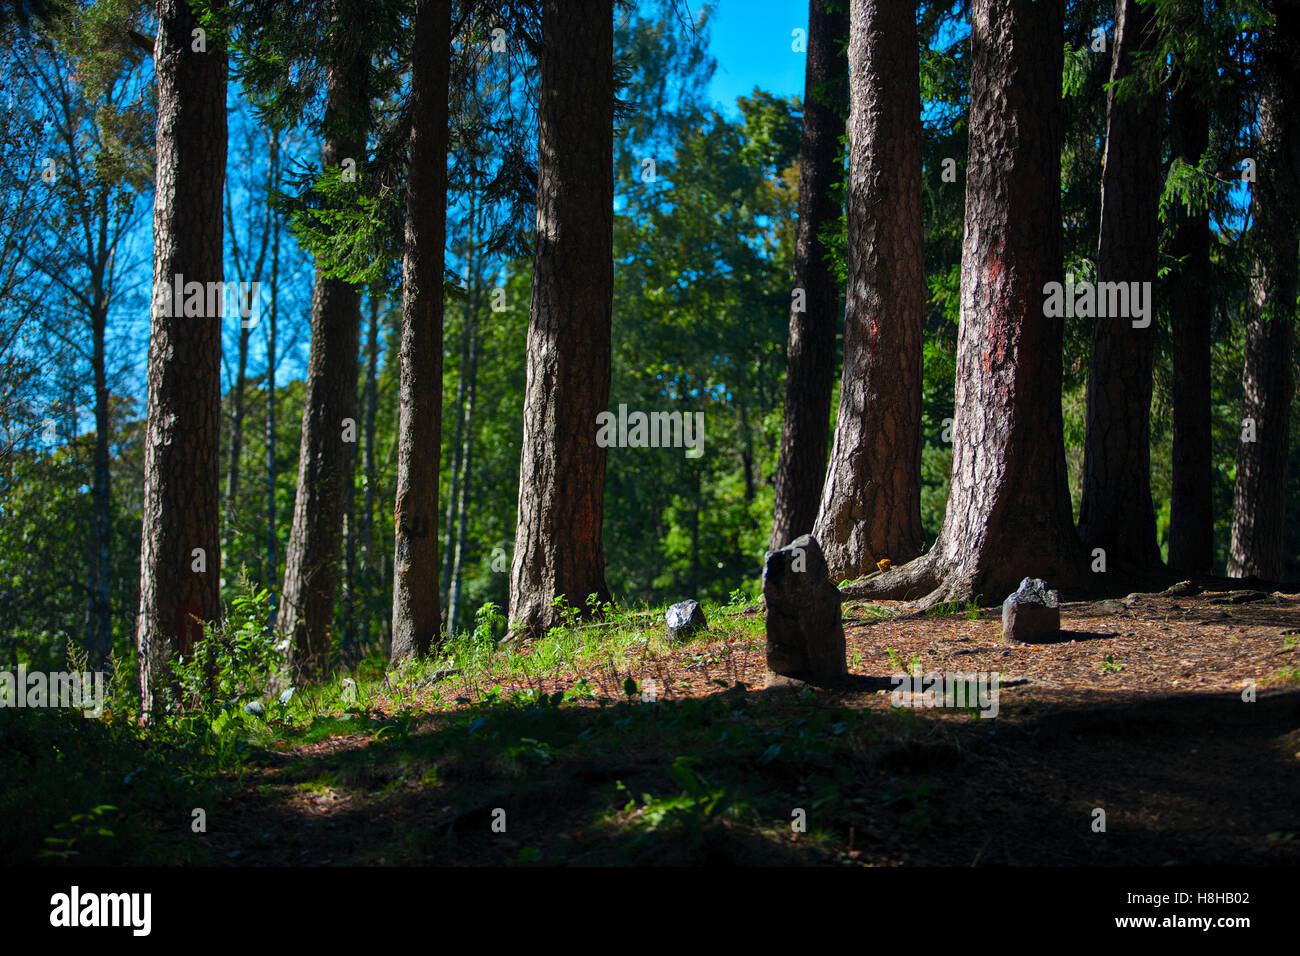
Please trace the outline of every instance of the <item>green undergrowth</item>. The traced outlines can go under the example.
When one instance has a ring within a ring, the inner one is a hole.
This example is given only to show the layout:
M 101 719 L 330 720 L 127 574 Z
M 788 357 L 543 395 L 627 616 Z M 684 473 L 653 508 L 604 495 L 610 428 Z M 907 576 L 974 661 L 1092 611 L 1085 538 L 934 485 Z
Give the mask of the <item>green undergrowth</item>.
M 826 704 L 815 691 L 768 693 L 734 688 L 708 697 L 646 702 L 634 692 L 619 701 L 588 701 L 561 694 L 516 693 L 448 713 L 400 714 L 365 728 L 366 744 L 321 754 L 297 752 L 278 772 L 277 787 L 311 795 L 336 795 L 348 808 L 314 852 L 336 863 L 649 864 L 837 862 L 855 829 L 873 819 L 920 836 L 929 826 L 929 780 L 896 760 L 937 730 L 910 712 L 873 713 Z M 264 839 L 260 852 L 273 854 L 300 846 L 304 838 L 289 811 L 282 812 L 282 829 Z
M 250 743 L 228 737 L 224 742 L 202 721 L 189 720 L 148 728 L 110 717 L 90 720 L 74 710 L 0 709 L 0 862 L 98 865 L 126 862 L 149 865 L 213 862 L 204 844 L 193 838 L 192 811 L 196 808 L 210 810 L 235 781 L 222 780 L 221 767 L 236 747 L 240 758 L 253 753 Z
M 730 658 L 740 647 L 761 655 L 763 615 L 739 602 L 706 608 L 711 627 L 684 645 L 671 645 L 663 633 L 663 608 L 623 611 L 607 606 L 594 626 L 570 615 L 562 626 L 523 648 L 502 640 L 504 620 L 491 604 L 481 609 L 473 631 L 451 637 L 433 658 L 383 671 L 374 660 L 310 687 L 282 686 L 280 649 L 262 621 L 265 595 L 250 592 L 196 660 L 178 662 L 179 683 L 167 710 L 143 727 L 121 674 L 102 719 L 59 710 L 0 710 L 0 859 L 10 863 L 382 863 L 566 863 L 835 862 L 871 812 L 918 833 L 928 827 L 927 780 L 894 777 L 879 758 L 902 740 L 939 732 L 910 712 L 881 715 L 830 705 L 819 691 L 762 693 L 727 679 Z M 656 663 L 671 654 L 711 671 L 717 692 L 705 698 L 648 693 Z M 311 828 L 302 808 L 303 800 L 336 801 L 328 833 Z

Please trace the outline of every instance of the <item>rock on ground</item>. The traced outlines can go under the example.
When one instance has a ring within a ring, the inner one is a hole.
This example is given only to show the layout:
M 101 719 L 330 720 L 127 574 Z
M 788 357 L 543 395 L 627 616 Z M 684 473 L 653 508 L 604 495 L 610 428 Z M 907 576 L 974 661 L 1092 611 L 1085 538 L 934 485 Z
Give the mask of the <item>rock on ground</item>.
M 1043 580 L 1026 577 L 1020 584 L 1016 592 L 1009 596 L 1003 604 L 1002 627 L 1003 640 L 1012 643 L 1033 643 L 1056 639 L 1060 632 L 1059 596 L 1057 591 L 1049 589 Z
M 707 628 L 708 624 L 705 614 L 697 601 L 687 600 L 670 606 L 666 614 L 666 636 L 670 642 L 681 642 L 687 640 L 697 632 Z
M 828 566 L 818 542 L 810 535 L 803 535 L 766 557 L 763 574 L 763 594 L 766 607 L 767 667 L 767 686 L 794 681 L 830 682 L 847 673 L 845 639 L 841 615 L 841 594 L 830 580 Z

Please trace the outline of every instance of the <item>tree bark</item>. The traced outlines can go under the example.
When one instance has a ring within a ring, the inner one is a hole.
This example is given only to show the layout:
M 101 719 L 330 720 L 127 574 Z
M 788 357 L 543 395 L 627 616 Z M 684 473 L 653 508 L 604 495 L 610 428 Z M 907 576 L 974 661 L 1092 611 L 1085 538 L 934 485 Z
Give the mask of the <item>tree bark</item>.
M 236 377 L 229 397 L 233 406 L 230 424 L 230 443 L 227 467 L 225 499 L 225 551 L 231 547 L 240 472 L 239 460 L 242 453 L 242 433 L 245 410 L 245 398 L 248 351 L 252 328 L 244 328 L 241 321 L 236 372 Z
M 886 557 L 900 563 L 921 554 L 924 544 L 920 513 L 922 353 L 925 279 L 921 201 L 921 135 L 918 45 L 914 5 L 890 0 L 854 0 L 849 52 L 851 69 L 848 289 L 846 307 L 844 362 L 835 440 L 814 532 L 834 579 L 856 577 L 874 570 L 876 560 Z
M 753 431 L 750 425 L 747 402 L 738 395 L 736 404 L 739 417 L 740 433 L 740 451 L 744 489 L 744 500 L 748 503 L 753 501 L 756 495 L 756 486 L 754 474 L 754 450 Z M 823 462 L 825 452 L 823 439 Z
M 1261 88 L 1258 108 L 1257 181 L 1253 195 L 1256 267 L 1251 284 L 1243 376 L 1242 423 L 1254 422 L 1254 441 L 1242 438 L 1238 446 L 1228 575 L 1235 577 L 1251 576 L 1277 582 L 1283 578 L 1283 536 L 1286 500 L 1286 473 L 1291 404 L 1294 394 L 1291 371 L 1297 289 L 1297 258 L 1300 242 L 1300 138 L 1300 4 L 1279 0 L 1271 6 L 1277 21 L 1262 33 L 1257 59 Z
M 1171 486 L 1168 567 L 1184 574 L 1209 574 L 1213 566 L 1213 475 L 1211 421 L 1211 333 L 1213 300 L 1208 287 L 1211 237 L 1207 210 L 1188 211 L 1180 205 L 1173 211 L 1169 255 L 1178 262 L 1169 289 L 1173 347 Z M 1201 95 L 1199 71 L 1184 62 L 1177 69 L 1170 109 L 1171 158 L 1195 167 L 1208 147 L 1210 111 Z M 1179 25 L 1188 32 L 1204 28 L 1200 16 Z
M 477 370 L 479 354 L 480 280 L 476 275 L 471 283 L 469 314 L 469 336 L 467 362 L 461 373 L 466 380 L 463 431 L 458 460 L 459 474 L 454 526 L 456 530 L 454 545 L 455 550 L 450 577 L 451 582 L 447 621 L 449 632 L 454 628 L 461 604 L 461 591 L 463 568 L 467 538 L 469 483 L 472 471 L 473 433 Z
M 810 532 L 817 517 L 826 465 L 839 290 L 821 232 L 839 219 L 841 209 L 831 189 L 843 175 L 836 162 L 843 125 L 837 107 L 843 98 L 848 72 L 847 60 L 839 48 L 848 35 L 848 16 L 827 10 L 826 0 L 810 0 L 800 161 L 799 202 L 794 267 L 795 297 L 790 312 L 781 446 L 775 484 L 774 516 L 769 550 L 778 550 L 800 535 Z
M 272 216 L 272 257 L 267 332 L 267 403 L 264 438 L 266 467 L 265 486 L 266 527 L 265 532 L 265 561 L 262 580 L 270 595 L 270 617 L 268 624 L 274 627 L 276 619 L 276 605 L 273 585 L 278 578 L 278 550 L 276 492 L 276 417 L 275 413 L 276 389 L 278 297 L 280 222 L 277 214 Z M 272 130 L 271 148 L 274 156 L 278 152 L 279 144 L 278 131 Z
M 235 380 L 228 398 L 233 406 L 230 427 L 230 440 L 225 492 L 223 553 L 229 550 L 233 539 L 239 489 L 247 386 L 247 367 L 249 348 L 254 326 L 251 316 L 255 297 L 251 296 L 246 303 L 250 311 L 249 318 L 241 313 L 237 318 L 239 325 L 238 351 Z M 241 254 L 233 217 L 233 204 L 228 198 L 226 206 L 227 227 L 232 237 L 232 255 L 236 278 L 241 283 L 247 281 L 260 283 L 270 240 L 273 212 L 268 208 L 263 219 L 256 262 L 246 262 Z M 277 134 L 272 133 L 265 185 L 268 194 L 276 187 L 278 177 Z M 245 264 L 251 266 L 251 275 L 245 275 Z M 251 253 L 252 236 L 245 253 Z M 245 142 L 252 147 L 251 138 Z
M 357 526 L 355 476 L 357 456 L 351 453 L 348 457 L 345 484 L 343 567 L 342 588 L 340 605 L 341 621 L 341 654 L 343 661 L 350 665 L 355 662 L 356 622 L 355 618 L 357 542 L 358 533 Z
M 199 25 L 186 0 L 158 0 L 154 58 L 157 87 L 156 182 L 154 210 L 154 281 L 148 371 L 148 394 L 139 614 L 137 622 L 142 710 L 147 715 L 153 713 L 163 687 L 170 684 L 169 659 L 177 653 L 188 656 L 203 637 L 203 624 L 219 618 L 219 540 L 221 315 L 185 316 L 180 301 L 169 301 L 159 292 L 181 273 L 187 282 L 222 282 L 222 210 L 226 152 L 226 51 L 224 38 L 209 31 L 206 53 L 192 50 L 192 31 Z M 198 548 L 205 564 L 196 564 Z
M 311 313 L 311 336 L 293 523 L 286 553 L 286 566 L 278 624 L 279 631 L 290 639 L 288 662 L 292 679 L 300 685 L 323 675 L 329 662 L 335 601 L 338 593 L 346 487 L 353 442 L 344 441 L 345 422 L 355 423 L 356 378 L 359 338 L 359 288 L 347 282 L 326 277 L 318 267 L 315 277 Z M 326 100 L 326 138 L 322 148 L 322 165 L 328 169 L 351 157 L 361 166 L 365 153 L 365 130 L 368 120 L 367 76 L 368 62 L 363 39 L 365 8 L 354 0 L 338 0 L 333 17 L 351 28 L 338 30 L 328 69 Z
M 379 348 L 380 299 L 373 288 L 369 295 L 369 321 L 367 333 L 367 357 L 363 397 L 364 435 L 362 454 L 362 478 L 363 484 L 361 512 L 358 522 L 357 586 L 367 602 L 377 593 L 384 593 L 385 588 L 377 587 L 375 561 L 375 513 L 377 472 L 376 467 L 376 424 L 378 400 L 377 376 Z M 353 660 L 361 655 L 372 632 L 371 615 L 367 612 L 364 620 L 359 623 L 353 622 L 358 631 L 354 635 Z
M 537 236 L 527 351 L 527 377 L 516 532 L 511 570 L 510 619 L 512 630 L 538 634 L 561 620 L 552 602 L 562 596 L 570 607 L 586 610 L 588 595 L 607 602 L 602 531 L 606 451 L 596 443 L 596 415 L 608 407 L 611 371 L 613 179 L 612 142 L 613 100 L 613 0 L 544 0 L 542 19 Z
M 438 493 L 441 440 L 443 281 L 446 216 L 450 34 L 450 0 L 419 0 L 415 12 L 409 171 L 406 199 L 397 484 L 395 514 L 395 547 L 391 661 L 427 654 L 440 633 L 440 601 L 438 549 Z
M 1131 316 L 1099 317 L 1095 320 L 1090 361 L 1079 536 L 1088 553 L 1103 550 L 1106 572 L 1150 569 L 1161 564 L 1150 485 L 1150 410 L 1156 325 L 1148 313 L 1146 328 L 1135 327 Z M 1161 147 L 1160 116 L 1154 94 L 1118 98 L 1113 88 L 1108 93 L 1108 128 L 1104 160 L 1097 270 L 1097 283 L 1149 283 L 1154 288 L 1157 269 Z M 1153 9 L 1134 0 L 1117 0 L 1114 55 L 1110 77 L 1112 83 L 1132 75 L 1135 57 L 1152 48 L 1156 39 Z
M 92 311 L 92 357 L 96 431 L 93 455 L 92 504 L 94 522 L 92 566 L 91 629 L 88 651 L 90 663 L 96 667 L 102 666 L 112 650 L 111 600 L 110 591 L 112 539 L 112 506 L 110 460 L 110 423 L 106 344 L 107 307 L 100 281 L 95 281 L 95 305 Z
M 467 301 L 463 314 L 460 355 L 457 373 L 454 432 L 451 447 L 450 477 L 448 489 L 445 529 L 446 539 L 442 580 L 448 613 L 447 627 L 449 632 L 454 628 L 454 618 L 451 614 L 454 567 L 455 543 L 457 531 L 457 511 L 460 494 L 461 457 L 465 425 L 466 375 L 471 344 L 470 314 L 471 302 Z M 477 278 L 477 241 L 478 197 L 476 170 L 471 169 L 468 202 L 468 239 L 466 249 L 467 267 L 466 274 L 467 300 L 471 300 L 475 294 Z
M 367 349 L 367 366 L 364 394 L 365 435 L 363 451 L 363 477 L 364 487 L 361 526 L 361 567 L 368 583 L 373 577 L 374 547 L 374 517 L 377 475 L 375 452 L 375 434 L 377 410 L 377 377 L 379 346 L 378 333 L 380 299 L 372 291 L 370 298 Z
M 841 589 L 845 597 L 923 597 L 919 606 L 977 598 L 985 604 L 999 602 L 1026 576 L 1044 578 L 1053 588 L 1080 584 L 1084 569 L 1067 486 L 1061 415 L 1062 321 L 1044 316 L 1045 284 L 1061 280 L 1060 153 L 1063 131 L 1061 96 L 1063 0 L 975 0 L 973 5 L 970 128 L 955 399 L 954 454 L 945 519 L 931 552 L 864 585 Z

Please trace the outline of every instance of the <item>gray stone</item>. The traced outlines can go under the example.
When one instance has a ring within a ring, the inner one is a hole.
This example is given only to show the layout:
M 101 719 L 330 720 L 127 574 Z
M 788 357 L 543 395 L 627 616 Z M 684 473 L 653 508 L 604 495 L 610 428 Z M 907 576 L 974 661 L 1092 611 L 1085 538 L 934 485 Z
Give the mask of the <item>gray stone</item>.
M 841 594 L 829 577 L 828 566 L 818 542 L 810 535 L 803 535 L 766 557 L 762 579 L 766 616 L 766 654 L 768 687 L 794 681 L 830 682 L 847 673 L 845 639 L 841 615 Z
M 258 717 L 264 716 L 264 708 L 260 701 L 254 700 L 245 703 L 243 710 L 247 715 Z
M 1010 643 L 1033 643 L 1059 638 L 1060 628 L 1059 595 L 1057 591 L 1049 589 L 1043 580 L 1026 577 L 1015 592 L 1003 602 L 1002 625 L 1003 640 Z
M 668 610 L 666 616 L 666 636 L 670 642 L 681 642 L 690 639 L 696 632 L 707 628 L 708 624 L 705 614 L 696 600 L 686 600 L 673 605 Z

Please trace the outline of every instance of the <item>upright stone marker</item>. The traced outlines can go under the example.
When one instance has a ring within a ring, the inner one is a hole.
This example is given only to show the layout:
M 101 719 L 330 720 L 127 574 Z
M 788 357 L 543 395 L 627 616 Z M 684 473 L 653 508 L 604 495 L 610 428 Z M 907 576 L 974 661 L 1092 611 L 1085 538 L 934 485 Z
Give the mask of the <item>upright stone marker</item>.
M 1021 582 L 1017 590 L 1004 601 L 1002 620 L 1003 641 L 1011 643 L 1032 643 L 1057 639 L 1060 632 L 1059 596 L 1057 591 L 1048 589 L 1044 581 L 1026 577 Z
M 766 637 L 767 687 L 787 683 L 790 679 L 817 682 L 830 681 L 847 674 L 845 640 L 841 616 L 841 598 L 838 588 L 830 581 L 827 562 L 817 541 L 810 535 L 802 535 L 783 548 L 768 555 L 763 570 L 763 591 L 766 608 Z

